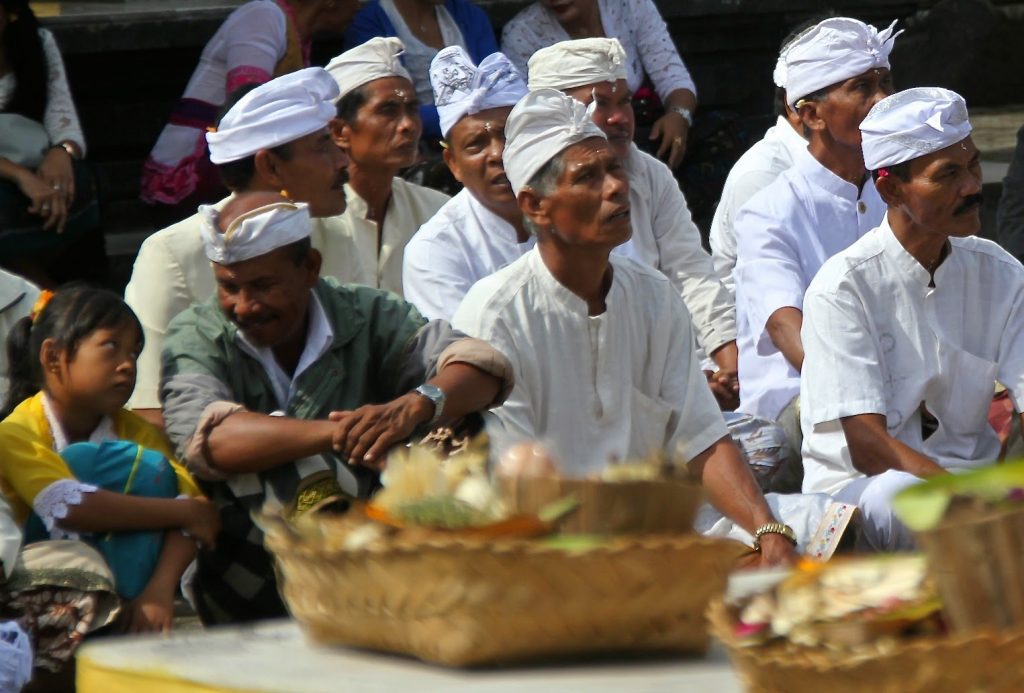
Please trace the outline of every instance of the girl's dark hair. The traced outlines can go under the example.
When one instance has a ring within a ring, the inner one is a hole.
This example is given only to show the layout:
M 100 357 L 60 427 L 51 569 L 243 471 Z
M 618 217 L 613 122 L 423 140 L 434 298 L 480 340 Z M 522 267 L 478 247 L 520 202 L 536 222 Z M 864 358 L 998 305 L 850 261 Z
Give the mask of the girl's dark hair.
M 8 22 L 2 34 L 2 48 L 16 80 L 16 86 L 12 97 L 5 110 L 14 113 L 42 122 L 47 103 L 48 71 L 37 19 L 26 0 L 0 0 L 0 10 L 7 14 Z M 10 21 L 10 17 L 16 17 L 16 21 Z
M 43 388 L 44 380 L 39 357 L 42 344 L 46 339 L 54 339 L 58 348 L 66 351 L 69 359 L 73 357 L 80 343 L 97 329 L 112 328 L 128 323 L 135 326 L 142 340 L 143 331 L 137 316 L 118 294 L 111 291 L 80 284 L 71 284 L 57 291 L 33 322 L 32 316 L 26 316 L 16 323 L 7 338 L 7 348 L 9 371 L 9 389 L 0 416 L 5 419 L 21 402 L 33 396 Z

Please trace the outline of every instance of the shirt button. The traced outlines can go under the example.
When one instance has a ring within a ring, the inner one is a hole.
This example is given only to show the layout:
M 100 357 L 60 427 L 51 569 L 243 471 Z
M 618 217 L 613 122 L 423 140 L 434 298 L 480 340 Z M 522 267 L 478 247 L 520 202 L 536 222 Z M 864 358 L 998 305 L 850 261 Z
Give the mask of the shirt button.
M 866 211 L 866 204 L 862 201 L 858 201 L 857 208 L 859 213 L 864 214 Z

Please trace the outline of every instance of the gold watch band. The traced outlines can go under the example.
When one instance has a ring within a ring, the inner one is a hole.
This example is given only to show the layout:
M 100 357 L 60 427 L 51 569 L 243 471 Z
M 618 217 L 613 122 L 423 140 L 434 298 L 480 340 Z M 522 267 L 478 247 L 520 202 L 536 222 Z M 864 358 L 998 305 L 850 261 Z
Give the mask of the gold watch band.
M 777 534 L 781 535 L 791 542 L 794 546 L 797 545 L 797 540 L 796 535 L 793 529 L 787 525 L 779 522 L 770 522 L 762 525 L 756 529 L 753 547 L 755 551 L 760 551 L 760 538 L 766 534 Z

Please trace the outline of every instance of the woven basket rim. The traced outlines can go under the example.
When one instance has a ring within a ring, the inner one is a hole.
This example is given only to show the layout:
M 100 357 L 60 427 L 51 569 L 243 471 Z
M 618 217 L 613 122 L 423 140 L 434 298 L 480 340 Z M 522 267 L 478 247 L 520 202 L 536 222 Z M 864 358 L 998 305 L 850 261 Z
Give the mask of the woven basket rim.
M 1024 629 L 1000 631 L 981 629 L 966 633 L 958 633 L 939 636 L 925 636 L 899 641 L 890 649 L 884 652 L 846 654 L 827 649 L 795 645 L 744 646 L 738 645 L 730 627 L 734 622 L 728 616 L 724 600 L 720 597 L 714 597 L 706 610 L 710 633 L 731 652 L 750 659 L 755 667 L 795 668 L 820 674 L 834 674 L 862 666 L 869 661 L 877 663 L 882 659 L 899 659 L 916 652 L 925 653 L 941 650 L 955 652 L 966 644 L 976 642 L 986 642 L 997 648 L 1017 643 L 1024 646 Z M 829 662 L 822 662 L 823 657 Z

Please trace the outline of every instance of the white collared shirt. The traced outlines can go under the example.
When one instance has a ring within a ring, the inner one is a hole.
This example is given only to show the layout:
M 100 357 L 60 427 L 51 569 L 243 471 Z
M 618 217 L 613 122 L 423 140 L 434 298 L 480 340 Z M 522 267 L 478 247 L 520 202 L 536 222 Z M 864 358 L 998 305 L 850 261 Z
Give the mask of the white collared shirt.
M 752 198 L 737 215 L 735 226 L 737 237 L 737 263 L 734 272 L 739 339 L 739 377 L 742 385 L 739 411 L 775 421 L 784 408 L 799 394 L 800 376 L 771 340 L 767 332 L 767 320 L 777 310 L 786 306 L 802 310 L 804 292 L 825 260 L 847 247 L 881 222 L 886 208 L 869 177 L 861 189 L 837 176 L 805 150 L 798 155 L 793 168 Z
M 550 448 L 565 475 L 579 477 L 602 471 L 610 459 L 635 459 L 656 451 L 669 451 L 687 463 L 727 433 L 726 425 L 696 360 L 690 316 L 666 277 L 627 258 L 611 257 L 613 276 L 604 314 L 589 317 L 586 303 L 553 278 L 536 248 L 508 266 L 474 285 L 457 311 L 452 326 L 470 335 L 487 341 L 510 359 L 515 373 L 515 387 L 504 405 L 486 415 L 488 432 L 496 458 L 517 442 L 537 439 Z
M 740 210 L 755 194 L 769 185 L 782 173 L 792 167 L 794 160 L 800 152 L 805 151 L 808 144 L 784 117 L 779 116 L 775 125 L 766 131 L 764 137 L 743 154 L 729 172 L 712 221 L 709 238 L 711 253 L 716 274 L 735 299 L 735 290 L 732 273 L 736 263 L 737 250 L 734 224 L 736 216 Z
M 802 334 L 805 356 L 801 381 L 801 409 L 803 433 L 804 491 L 834 493 L 863 474 L 853 468 L 839 418 L 869 413 L 885 415 L 889 434 L 947 468 L 971 468 L 994 462 L 1001 445 L 987 418 L 997 380 L 1008 388 L 1017 412 L 1024 410 L 1024 269 L 1018 261 L 991 241 L 973 237 L 949 239 L 951 251 L 932 277 L 901 245 L 886 222 L 824 264 L 806 293 Z M 939 420 L 938 430 L 922 441 L 921 406 Z
M 511 263 L 533 247 L 537 241 L 532 235 L 520 244 L 514 227 L 480 203 L 467 189 L 463 189 L 422 226 L 405 247 L 402 276 L 405 299 L 413 304 L 426 318 L 451 320 L 465 295 L 474 283 Z
M 282 410 L 286 409 L 295 391 L 295 385 L 301 374 L 321 357 L 330 347 L 334 338 L 333 328 L 328 320 L 322 305 L 314 290 L 310 290 L 309 317 L 305 345 L 294 372 L 291 376 L 285 373 L 277 361 L 270 347 L 262 347 L 252 344 L 240 329 L 236 334 L 236 338 L 241 348 L 259 361 L 270 381 L 278 401 L 278 407 Z
M 736 338 L 736 315 L 732 297 L 715 275 L 711 259 L 702 246 L 700 233 L 693 220 L 684 196 L 670 169 L 663 162 L 631 145 L 626 162 L 630 185 L 630 200 L 633 234 L 629 240 L 615 249 L 612 253 L 634 259 L 665 274 L 677 292 L 681 294 L 692 317 L 699 343 L 708 354 Z

